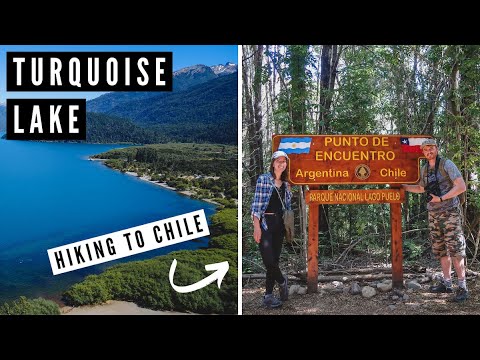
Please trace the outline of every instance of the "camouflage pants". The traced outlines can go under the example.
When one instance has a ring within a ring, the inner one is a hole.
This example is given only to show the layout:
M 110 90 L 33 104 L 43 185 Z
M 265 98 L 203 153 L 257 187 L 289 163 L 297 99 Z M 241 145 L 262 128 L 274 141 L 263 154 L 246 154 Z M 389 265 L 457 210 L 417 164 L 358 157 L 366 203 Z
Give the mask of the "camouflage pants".
M 462 214 L 458 208 L 454 208 L 448 210 L 428 213 L 430 239 L 433 253 L 437 259 L 448 255 L 466 257 L 466 244 L 462 226 Z

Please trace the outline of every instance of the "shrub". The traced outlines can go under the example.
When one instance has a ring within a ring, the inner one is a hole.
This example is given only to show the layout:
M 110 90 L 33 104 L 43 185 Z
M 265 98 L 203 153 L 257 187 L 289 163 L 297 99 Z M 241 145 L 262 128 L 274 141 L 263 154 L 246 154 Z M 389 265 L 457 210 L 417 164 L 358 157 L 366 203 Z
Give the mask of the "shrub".
M 236 209 L 225 208 L 219 211 L 211 217 L 211 221 L 212 225 L 210 230 L 213 236 L 220 234 L 233 233 L 237 234 L 237 214 L 238 210 Z
M 225 249 L 237 253 L 238 249 L 238 239 L 237 234 L 231 233 L 232 234 L 227 234 L 214 237 L 211 238 L 209 243 L 209 247 L 212 248 L 216 248 Z
M 90 275 L 82 282 L 74 285 L 63 295 L 63 299 L 68 305 L 75 306 L 98 304 L 104 303 L 112 298 L 109 288 L 102 277 L 99 275 Z
M 237 208 L 237 206 L 234 200 L 233 199 L 215 198 L 213 200 L 218 203 L 222 205 L 226 208 Z
M 60 310 L 57 304 L 52 301 L 41 298 L 33 299 L 28 299 L 22 295 L 18 300 L 15 300 L 9 303 L 4 303 L 4 305 L 0 307 L 0 314 L 5 315 L 60 315 Z
M 229 250 L 221 249 L 206 249 L 192 251 L 186 250 L 178 251 L 148 260 L 131 262 L 113 266 L 101 274 L 88 276 L 84 281 L 71 287 L 64 295 L 64 301 L 69 305 L 80 305 L 101 303 L 109 299 L 132 301 L 140 306 L 158 310 L 192 311 L 198 313 L 237 313 L 237 253 Z M 168 276 L 173 259 L 177 259 L 177 266 L 174 279 L 175 284 L 179 286 L 189 285 L 201 280 L 212 273 L 205 270 L 205 265 L 224 261 L 229 261 L 229 270 L 224 278 L 220 289 L 216 286 L 216 282 L 196 291 L 189 293 L 178 293 L 171 287 Z

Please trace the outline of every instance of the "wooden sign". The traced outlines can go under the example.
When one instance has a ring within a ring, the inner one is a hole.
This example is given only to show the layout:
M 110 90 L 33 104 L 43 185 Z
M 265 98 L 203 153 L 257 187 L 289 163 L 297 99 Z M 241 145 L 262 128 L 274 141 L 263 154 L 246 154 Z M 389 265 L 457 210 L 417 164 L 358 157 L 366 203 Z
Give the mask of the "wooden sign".
M 347 184 L 400 184 L 417 183 L 419 179 L 419 159 L 424 157 L 419 145 L 431 136 L 408 135 L 273 135 L 273 151 L 281 150 L 287 153 L 290 159 L 289 166 L 289 181 L 296 185 Z
M 403 203 L 405 198 L 404 191 L 403 189 L 369 189 L 365 190 L 361 189 L 355 190 L 311 190 L 306 192 L 306 203 L 310 205 L 314 203 L 319 204 L 362 204 L 385 203 Z

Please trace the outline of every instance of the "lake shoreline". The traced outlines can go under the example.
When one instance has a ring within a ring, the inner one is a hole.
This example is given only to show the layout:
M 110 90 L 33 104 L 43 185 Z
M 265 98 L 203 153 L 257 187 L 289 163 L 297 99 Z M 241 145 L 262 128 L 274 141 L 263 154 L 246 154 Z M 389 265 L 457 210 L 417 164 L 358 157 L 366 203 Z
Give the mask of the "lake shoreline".
M 4 197 L 0 212 L 3 223 L 0 253 L 3 263 L 0 285 L 2 298 L 0 305 L 17 300 L 22 296 L 32 300 L 39 297 L 61 299 L 63 293 L 75 284 L 82 282 L 86 276 L 97 273 L 100 268 L 88 268 L 54 277 L 45 250 L 102 234 L 106 234 L 145 222 L 145 218 L 152 220 L 166 218 L 174 213 L 187 213 L 203 207 L 207 217 L 216 212 L 215 206 L 191 200 L 185 196 L 180 197 L 171 192 L 157 191 L 151 186 L 141 186 L 139 182 L 105 169 L 101 164 L 89 162 L 89 157 L 119 147 L 102 144 L 80 144 L 48 143 L 33 141 L 0 141 L 0 162 L 5 175 L 0 181 L 1 187 L 8 190 Z M 190 250 L 207 247 L 208 238 L 197 241 L 191 241 L 177 248 Z M 157 251 L 156 256 L 168 253 L 170 248 Z M 146 254 L 137 257 L 146 259 L 152 255 Z M 29 226 L 25 226 L 25 218 L 29 219 Z M 118 262 L 127 262 L 132 259 L 125 259 Z M 25 207 L 18 204 L 30 204 Z
M 202 199 L 193 198 L 194 193 L 188 190 L 184 190 L 180 191 L 176 188 L 170 186 L 165 182 L 152 181 L 150 176 L 146 175 L 139 177 L 136 172 L 127 171 L 123 173 L 137 178 L 141 180 L 161 187 L 175 192 L 182 195 L 189 197 L 193 199 L 202 201 L 207 202 L 216 206 L 220 206 L 221 204 L 213 200 L 209 199 L 202 198 Z M 109 159 L 101 159 L 88 157 L 88 161 L 98 161 L 103 163 L 104 165 L 113 170 L 120 171 L 118 170 L 106 165 L 105 162 Z
M 55 302 L 59 307 L 61 315 L 195 315 L 195 313 L 168 311 L 159 311 L 140 307 L 133 302 L 109 300 L 105 303 L 96 305 L 87 305 L 76 307 L 69 306 L 64 303 L 62 299 L 62 293 L 57 293 L 47 297 L 50 300 Z M 137 173 L 135 172 L 126 171 L 125 174 L 153 184 L 186 196 L 191 197 L 192 193 L 188 191 L 178 191 L 176 188 L 169 186 L 164 182 L 152 181 L 150 177 L 146 175 L 139 177 Z M 112 170 L 118 170 L 110 167 L 105 164 L 106 159 L 100 159 L 88 157 L 88 161 L 99 161 Z M 220 204 L 208 199 L 196 199 L 217 205 L 221 205 Z

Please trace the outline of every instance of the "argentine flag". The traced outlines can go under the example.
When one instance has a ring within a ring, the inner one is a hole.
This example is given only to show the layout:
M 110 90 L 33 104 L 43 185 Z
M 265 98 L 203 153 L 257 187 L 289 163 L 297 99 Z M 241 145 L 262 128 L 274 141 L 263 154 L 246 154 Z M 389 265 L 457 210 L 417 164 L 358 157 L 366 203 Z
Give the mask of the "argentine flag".
M 295 154 L 310 153 L 311 137 L 294 137 L 292 138 L 282 138 L 279 145 L 278 150 L 281 150 L 288 154 Z

